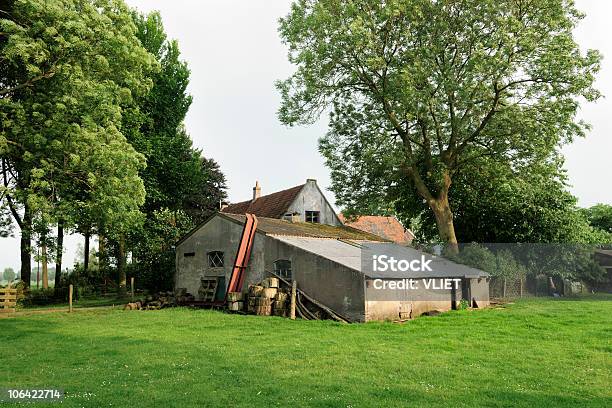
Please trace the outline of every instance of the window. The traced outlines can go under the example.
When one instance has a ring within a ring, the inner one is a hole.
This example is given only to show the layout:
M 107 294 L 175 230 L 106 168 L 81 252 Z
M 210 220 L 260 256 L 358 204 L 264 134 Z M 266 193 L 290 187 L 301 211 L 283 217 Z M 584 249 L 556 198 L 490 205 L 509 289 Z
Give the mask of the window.
M 274 272 L 283 279 L 292 280 L 291 261 L 290 260 L 278 260 L 274 262 Z
M 214 268 L 223 267 L 224 265 L 224 253 L 220 251 L 212 251 L 207 254 L 208 256 L 208 263 L 209 267 Z
M 195 252 L 186 252 L 188 253 L 184 253 L 184 257 L 193 257 L 195 256 Z
M 306 211 L 305 214 L 306 218 L 306 222 L 313 223 L 319 223 L 320 221 L 320 216 L 319 218 L 320 212 L 318 211 Z

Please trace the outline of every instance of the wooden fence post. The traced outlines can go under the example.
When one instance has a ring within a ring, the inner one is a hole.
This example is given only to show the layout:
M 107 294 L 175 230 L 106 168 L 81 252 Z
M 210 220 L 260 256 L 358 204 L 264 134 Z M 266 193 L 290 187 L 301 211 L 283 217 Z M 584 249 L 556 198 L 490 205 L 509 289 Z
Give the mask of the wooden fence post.
M 503 290 L 502 297 L 505 298 L 506 298 L 507 290 L 507 282 L 505 277 L 503 280 Z
M 132 277 L 130 278 L 131 290 L 131 296 L 133 302 L 134 299 L 134 277 Z
M 69 310 L 70 314 L 73 310 L 73 306 L 72 304 L 73 298 L 73 286 L 71 283 L 69 286 Z
M 291 320 L 295 320 L 296 302 L 296 296 L 297 284 L 296 280 L 293 280 L 292 283 L 291 295 L 290 312 L 290 318 Z

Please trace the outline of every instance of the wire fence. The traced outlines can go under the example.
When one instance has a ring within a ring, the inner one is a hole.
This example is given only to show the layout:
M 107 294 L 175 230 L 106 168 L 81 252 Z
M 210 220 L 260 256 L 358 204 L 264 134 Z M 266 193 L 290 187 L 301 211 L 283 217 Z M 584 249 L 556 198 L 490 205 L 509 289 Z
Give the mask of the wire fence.
M 594 289 L 584 282 L 568 280 L 559 278 L 552 278 L 542 275 L 536 277 L 532 276 L 522 277 L 491 277 L 489 290 L 490 298 L 517 298 L 533 296 L 576 296 L 590 293 Z

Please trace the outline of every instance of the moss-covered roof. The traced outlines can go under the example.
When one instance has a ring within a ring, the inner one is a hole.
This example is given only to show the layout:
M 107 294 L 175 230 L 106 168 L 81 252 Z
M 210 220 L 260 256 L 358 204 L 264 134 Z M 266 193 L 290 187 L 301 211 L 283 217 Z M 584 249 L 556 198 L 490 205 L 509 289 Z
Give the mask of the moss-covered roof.
M 322 224 L 313 223 L 295 222 L 279 219 L 261 217 L 257 217 L 258 221 L 257 230 L 267 234 L 276 235 L 297 236 L 319 238 L 326 238 L 350 240 L 361 240 L 368 241 L 389 242 L 384 239 L 376 235 L 353 228 L 345 226 L 333 226 Z M 243 215 L 223 213 L 219 215 L 244 223 L 246 217 Z

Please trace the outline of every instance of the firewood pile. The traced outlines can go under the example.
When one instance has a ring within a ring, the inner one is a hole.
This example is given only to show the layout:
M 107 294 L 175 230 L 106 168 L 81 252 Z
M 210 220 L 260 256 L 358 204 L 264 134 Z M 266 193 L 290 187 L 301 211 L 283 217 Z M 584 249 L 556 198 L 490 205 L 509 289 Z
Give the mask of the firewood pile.
M 289 296 L 287 292 L 279 287 L 279 279 L 272 277 L 265 279 L 261 282 L 255 285 L 249 285 L 248 293 L 234 292 L 230 292 L 227 297 L 228 303 L 228 310 L 238 312 L 245 311 L 245 305 L 247 313 L 263 316 L 278 316 L 287 317 L 289 307 L 288 302 Z
M 128 303 L 124 308 L 126 310 L 157 310 L 169 307 L 177 306 L 177 304 L 189 302 L 195 300 L 195 297 L 184 290 L 181 290 L 176 293 L 170 291 L 164 292 L 160 292 L 154 295 L 149 295 L 142 301 Z
M 173 294 L 175 295 L 175 299 L 177 304 L 184 304 L 195 301 L 196 300 L 195 296 L 190 293 L 189 294 L 185 288 L 180 288 Z

